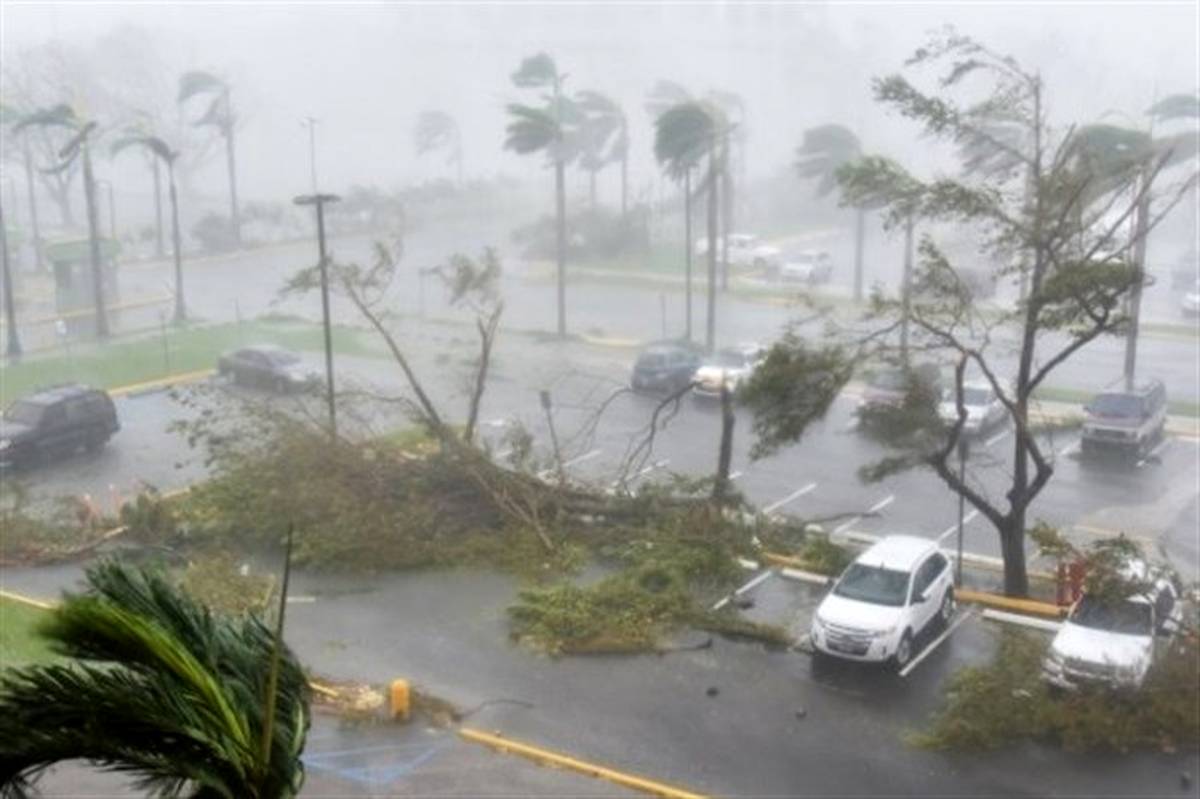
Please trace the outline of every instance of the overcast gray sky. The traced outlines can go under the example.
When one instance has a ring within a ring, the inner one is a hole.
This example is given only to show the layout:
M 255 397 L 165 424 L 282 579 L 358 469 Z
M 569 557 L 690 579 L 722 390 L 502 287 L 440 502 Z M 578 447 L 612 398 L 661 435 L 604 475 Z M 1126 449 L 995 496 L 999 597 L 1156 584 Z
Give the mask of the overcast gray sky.
M 623 101 L 633 122 L 634 182 L 651 177 L 650 128 L 641 100 L 657 78 L 670 78 L 699 91 L 715 88 L 737 91 L 746 99 L 751 171 L 759 175 L 785 166 L 805 126 L 837 120 L 856 127 L 868 147 L 919 160 L 926 148 L 906 122 L 886 117 L 870 102 L 869 77 L 896 70 L 929 29 L 948 23 L 1043 71 L 1057 117 L 1088 121 L 1112 108 L 1136 115 L 1159 93 L 1193 91 L 1198 85 L 1198 3 L 955 3 L 662 4 L 416 5 L 374 4 L 64 4 L 5 2 L 2 6 L 3 58 L 54 38 L 85 49 L 108 31 L 132 24 L 150 33 L 170 74 L 196 67 L 217 71 L 231 79 L 244 120 L 240 143 L 244 191 L 250 199 L 284 198 L 307 187 L 307 139 L 298 121 L 308 113 L 320 119 L 320 172 L 329 188 L 340 189 L 355 181 L 389 185 L 449 172 L 439 159 L 416 159 L 411 132 L 418 112 L 439 107 L 458 117 L 465 131 L 467 171 L 476 174 L 537 174 L 539 163 L 502 152 L 505 101 L 520 97 L 507 78 L 523 56 L 545 49 L 569 75 L 569 88 L 602 90 Z M 217 162 L 203 178 L 219 191 L 223 175 Z

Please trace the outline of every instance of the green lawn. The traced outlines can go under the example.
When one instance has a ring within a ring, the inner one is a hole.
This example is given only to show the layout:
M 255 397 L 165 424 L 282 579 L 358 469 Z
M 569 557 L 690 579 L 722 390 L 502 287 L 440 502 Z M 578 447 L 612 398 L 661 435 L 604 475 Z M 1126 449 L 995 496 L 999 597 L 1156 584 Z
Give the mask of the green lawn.
M 324 347 L 321 326 L 300 322 L 260 321 L 168 329 L 165 339 L 162 335 L 114 340 L 67 355 L 65 352 L 34 357 L 4 367 L 0 387 L 0 404 L 5 406 L 14 399 L 39 387 L 64 382 L 80 382 L 103 388 L 112 388 L 157 379 L 167 375 L 215 367 L 218 356 L 224 351 L 252 343 L 270 343 L 296 350 L 318 351 Z M 335 351 L 350 355 L 368 355 L 374 352 L 367 345 L 369 334 L 348 328 L 335 327 L 333 339 Z
M 0 669 L 33 664 L 46 661 L 54 657 L 48 647 L 34 632 L 34 627 L 37 622 L 47 611 L 5 598 L 0 598 Z

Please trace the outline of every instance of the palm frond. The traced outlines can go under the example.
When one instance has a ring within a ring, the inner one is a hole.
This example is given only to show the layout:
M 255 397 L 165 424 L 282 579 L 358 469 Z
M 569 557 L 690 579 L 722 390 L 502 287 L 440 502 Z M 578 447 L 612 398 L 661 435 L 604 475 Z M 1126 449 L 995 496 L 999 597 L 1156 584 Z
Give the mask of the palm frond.
M 555 62 L 549 55 L 543 52 L 539 52 L 522 60 L 517 70 L 511 75 L 511 79 L 515 86 L 522 88 L 536 88 L 553 86 L 560 78 Z
M 422 155 L 433 150 L 449 145 L 457 141 L 459 134 L 458 126 L 454 119 L 446 112 L 434 110 L 423 111 L 418 118 L 414 131 L 415 143 L 418 155 Z
M 645 106 L 647 113 L 655 120 L 671 107 L 692 101 L 691 93 L 680 84 L 669 80 L 659 79 L 647 95 Z
M 227 84 L 212 73 L 196 70 L 184 73 L 179 80 L 179 88 L 177 98 L 177 103 L 182 103 L 199 94 L 214 92 L 221 93 L 227 90 Z
M 808 129 L 804 132 L 801 144 L 797 149 L 794 167 L 802 179 L 818 179 L 816 191 L 819 197 L 827 195 L 837 186 L 836 172 L 839 167 L 861 156 L 861 147 L 858 137 L 847 127 L 837 124 L 826 124 Z
M 1161 121 L 1176 119 L 1195 119 L 1200 118 L 1200 95 L 1176 94 L 1161 99 L 1149 108 L 1146 113 L 1154 119 Z
M 133 134 L 124 136 L 114 141 L 110 148 L 110 154 L 114 156 L 131 147 L 137 146 L 146 149 L 156 157 L 169 164 L 174 161 L 177 153 L 173 152 L 164 140 L 156 136 L 141 134 Z
M 716 146 L 721 127 L 713 112 L 713 108 L 707 104 L 692 101 L 673 106 L 662 113 L 655 121 L 655 157 L 671 177 L 680 178 L 698 163 L 703 156 L 712 152 Z
M 551 113 L 543 109 L 515 103 L 507 105 L 507 111 L 512 118 L 506 128 L 505 148 L 522 155 L 546 150 L 553 144 L 558 134 L 558 124 Z
M 54 127 L 75 128 L 79 127 L 79 121 L 72 108 L 66 104 L 59 104 L 54 106 L 35 110 L 20 118 L 13 126 L 13 132 L 18 133 L 30 127 Z

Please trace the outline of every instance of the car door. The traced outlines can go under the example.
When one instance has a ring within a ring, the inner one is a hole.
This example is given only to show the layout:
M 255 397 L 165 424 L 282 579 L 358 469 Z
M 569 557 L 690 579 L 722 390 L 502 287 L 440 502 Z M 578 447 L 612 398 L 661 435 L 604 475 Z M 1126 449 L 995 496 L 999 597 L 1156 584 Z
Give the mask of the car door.
M 915 632 L 924 629 L 936 613 L 939 607 L 941 596 L 931 589 L 939 571 L 939 564 L 934 555 L 928 558 L 919 566 L 914 576 L 911 601 L 912 609 L 912 625 Z
M 55 402 L 45 408 L 39 423 L 39 448 L 42 454 L 49 456 L 58 455 L 70 450 L 70 433 L 64 402 Z
M 66 420 L 63 437 L 63 448 L 74 450 L 84 445 L 91 430 L 92 415 L 90 414 L 86 396 L 79 396 L 68 399 L 62 404 L 65 410 Z

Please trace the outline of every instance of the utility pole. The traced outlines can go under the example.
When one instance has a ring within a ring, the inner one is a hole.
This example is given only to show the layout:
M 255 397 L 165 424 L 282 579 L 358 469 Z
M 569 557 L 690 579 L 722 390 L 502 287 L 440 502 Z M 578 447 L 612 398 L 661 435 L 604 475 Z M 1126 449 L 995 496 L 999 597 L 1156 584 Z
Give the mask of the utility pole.
M 313 205 L 316 209 L 319 257 L 324 336 L 326 375 L 326 390 L 331 436 L 336 438 L 337 432 L 334 393 L 334 382 L 328 276 L 324 214 L 324 204 L 337 202 L 340 198 L 334 194 L 315 194 L 296 197 L 293 203 L 303 206 Z
M 11 274 L 12 266 L 7 239 L 7 232 L 2 207 L 0 207 L 0 255 L 3 259 L 2 266 L 2 286 L 4 297 L 4 311 L 6 319 L 6 329 L 7 337 L 6 354 L 8 358 L 13 359 L 19 358 L 22 352 L 15 312 L 14 288 Z
M 307 127 L 309 135 L 309 149 L 311 189 L 315 196 L 318 192 L 318 186 L 316 162 L 315 131 L 318 120 L 310 116 L 306 116 L 302 122 Z

